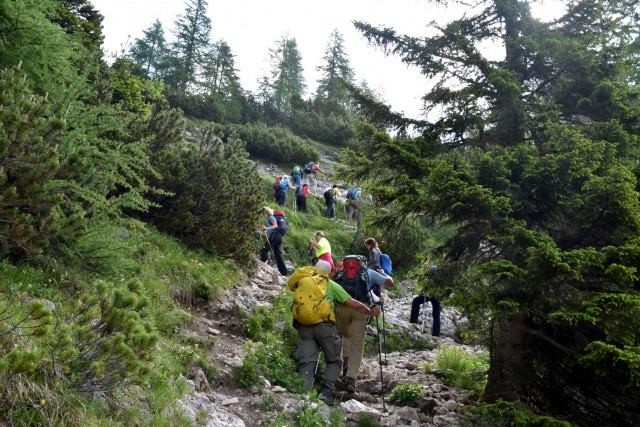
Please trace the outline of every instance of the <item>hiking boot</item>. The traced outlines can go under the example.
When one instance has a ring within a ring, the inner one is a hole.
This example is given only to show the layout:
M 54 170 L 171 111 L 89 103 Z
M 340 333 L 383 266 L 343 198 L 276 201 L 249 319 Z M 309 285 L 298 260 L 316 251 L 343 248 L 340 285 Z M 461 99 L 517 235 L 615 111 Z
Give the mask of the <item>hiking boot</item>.
M 356 392 L 355 383 L 355 379 L 351 377 L 347 377 L 345 385 L 346 385 L 346 390 L 349 394 L 353 394 Z
M 342 372 L 342 376 L 345 377 L 346 377 L 348 371 L 349 363 L 349 355 L 345 355 L 343 359 Z
M 327 387 L 323 386 L 322 386 L 319 392 L 318 396 L 328 405 L 335 405 L 335 400 L 333 394 Z

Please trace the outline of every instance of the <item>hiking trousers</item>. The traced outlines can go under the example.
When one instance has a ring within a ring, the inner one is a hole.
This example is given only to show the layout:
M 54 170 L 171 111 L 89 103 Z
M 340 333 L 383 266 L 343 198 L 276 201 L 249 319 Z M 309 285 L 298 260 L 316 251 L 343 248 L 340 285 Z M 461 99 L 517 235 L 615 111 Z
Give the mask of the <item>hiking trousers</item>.
M 348 203 L 347 220 L 352 220 L 353 217 L 357 210 L 359 213 L 359 202 L 351 199 Z M 358 220 L 361 220 L 360 214 L 358 214 Z
M 410 323 L 418 323 L 419 313 L 420 315 L 420 309 L 423 304 L 430 302 L 432 306 L 432 314 L 433 318 L 432 331 L 432 336 L 440 336 L 441 316 L 441 307 L 440 303 L 437 299 L 426 296 L 418 296 L 413 299 L 412 304 L 410 319 Z
M 281 254 L 281 246 L 283 238 L 279 231 L 274 231 L 267 241 L 262 249 L 260 254 L 260 258 L 262 262 L 267 262 L 268 260 L 269 251 L 273 250 L 274 255 L 279 273 L 284 276 L 286 276 L 288 272 L 285 264 Z
M 294 353 L 294 358 L 298 365 L 298 371 L 305 381 L 305 390 L 310 391 L 313 387 L 315 369 L 320 349 L 324 353 L 324 357 L 326 365 L 323 379 L 320 386 L 325 387 L 333 393 L 335 389 L 335 382 L 339 375 L 341 368 L 340 350 L 341 346 L 341 341 L 334 323 L 323 322 L 315 325 L 299 325 L 297 333 L 298 340 L 296 349 Z
M 365 339 L 366 335 L 366 325 L 369 316 L 358 312 L 343 304 L 337 304 L 335 312 L 338 325 L 342 334 L 342 349 L 343 357 L 349 355 L 349 364 L 346 376 L 356 379 L 359 372 L 364 350 Z
M 286 203 L 286 192 L 283 190 L 278 190 L 274 192 L 274 197 L 276 202 L 280 207 L 284 207 Z
M 311 173 L 306 175 L 307 183 L 313 193 L 316 193 L 317 187 L 317 181 L 315 173 Z
M 327 208 L 324 215 L 325 217 L 332 218 L 336 216 L 335 211 L 334 204 L 335 202 L 334 197 L 330 196 L 325 196 L 325 200 Z

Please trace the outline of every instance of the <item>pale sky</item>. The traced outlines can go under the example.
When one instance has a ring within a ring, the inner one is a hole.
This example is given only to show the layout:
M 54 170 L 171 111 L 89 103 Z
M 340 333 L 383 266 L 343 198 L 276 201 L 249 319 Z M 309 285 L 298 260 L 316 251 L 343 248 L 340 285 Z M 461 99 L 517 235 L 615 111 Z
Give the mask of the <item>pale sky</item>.
M 454 10 L 435 6 L 426 0 L 324 0 L 312 2 L 308 0 L 208 0 L 208 14 L 212 21 L 212 41 L 225 39 L 234 55 L 242 87 L 254 93 L 257 89 L 257 80 L 265 73 L 269 50 L 286 33 L 296 40 L 301 55 L 308 92 L 315 92 L 319 75 L 315 68 L 321 64 L 330 33 L 336 28 L 345 39 L 345 48 L 357 81 L 365 80 L 394 110 L 415 118 L 422 116 L 420 98 L 427 91 L 428 83 L 415 67 L 409 68 L 396 57 L 384 55 L 378 48 L 369 45 L 362 35 L 352 26 L 352 21 L 358 20 L 377 25 L 395 28 L 401 34 L 423 36 L 427 34 L 427 24 L 433 20 L 443 22 L 457 16 Z M 143 36 L 143 30 L 148 29 L 157 18 L 162 22 L 168 42 L 174 38 L 171 33 L 177 15 L 185 12 L 184 0 L 89 0 L 105 17 L 103 22 L 105 41 L 103 47 L 108 55 L 118 52 L 125 44 Z M 532 5 L 533 11 L 548 12 L 549 6 L 554 0 Z

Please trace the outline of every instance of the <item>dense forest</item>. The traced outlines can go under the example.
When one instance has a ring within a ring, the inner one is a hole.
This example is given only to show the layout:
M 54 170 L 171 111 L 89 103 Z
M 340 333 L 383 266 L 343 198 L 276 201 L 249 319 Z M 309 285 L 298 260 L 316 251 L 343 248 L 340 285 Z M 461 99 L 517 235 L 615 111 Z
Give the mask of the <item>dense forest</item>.
M 270 51 L 270 74 L 263 76 L 258 94 L 241 88 L 231 47 L 224 40 L 212 41 L 207 0 L 189 0 L 171 28 L 175 41 L 168 43 L 162 22 L 157 21 L 111 62 L 103 58 L 101 16 L 88 0 L 15 0 L 0 2 L 0 422 L 16 425 L 144 425 L 180 396 L 175 383 L 201 356 L 196 345 L 169 346 L 192 315 L 191 308 L 211 301 L 215 287 L 246 275 L 255 250 L 255 222 L 266 195 L 252 157 L 287 167 L 318 159 L 320 145 L 340 150 L 342 165 L 335 176 L 346 182 L 356 182 L 379 199 L 379 208 L 367 215 L 355 234 L 374 233 L 394 251 L 398 264 L 430 294 L 461 310 L 469 321 L 462 338 L 490 349 L 490 364 L 479 413 L 497 425 L 552 425 L 552 420 L 579 425 L 640 425 L 640 278 L 640 50 L 638 1 L 567 0 L 565 14 L 552 22 L 537 21 L 524 0 L 482 0 L 474 10 L 443 26 L 432 24 L 426 37 L 405 36 L 399 30 L 354 22 L 366 41 L 421 71 L 434 85 L 424 96 L 425 110 L 439 113 L 434 121 L 396 114 L 355 77 L 339 30 L 329 35 L 317 91 L 307 97 L 296 38 L 285 34 Z M 487 59 L 482 48 L 488 41 L 502 47 L 503 59 Z M 176 277 L 180 293 L 166 285 L 167 277 Z M 422 267 L 426 258 L 438 264 L 437 271 Z M 108 399 L 96 403 L 96 392 Z

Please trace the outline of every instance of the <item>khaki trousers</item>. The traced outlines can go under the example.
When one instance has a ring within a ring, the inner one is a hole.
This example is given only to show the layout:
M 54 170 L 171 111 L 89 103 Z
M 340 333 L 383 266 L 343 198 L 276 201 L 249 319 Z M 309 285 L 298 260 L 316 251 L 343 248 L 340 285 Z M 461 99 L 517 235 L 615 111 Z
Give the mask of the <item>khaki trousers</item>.
M 337 304 L 335 312 L 338 328 L 343 333 L 342 346 L 343 357 L 349 355 L 349 364 L 347 376 L 356 379 L 359 372 L 364 349 L 366 333 L 366 327 L 368 315 L 356 311 L 343 304 Z

